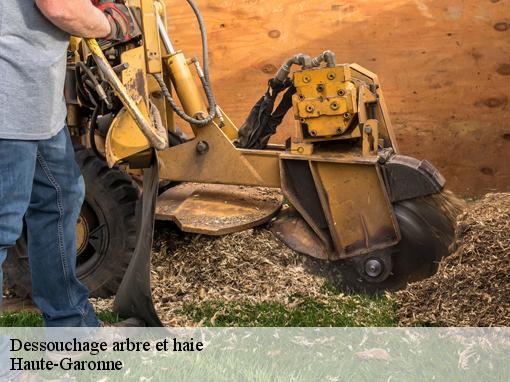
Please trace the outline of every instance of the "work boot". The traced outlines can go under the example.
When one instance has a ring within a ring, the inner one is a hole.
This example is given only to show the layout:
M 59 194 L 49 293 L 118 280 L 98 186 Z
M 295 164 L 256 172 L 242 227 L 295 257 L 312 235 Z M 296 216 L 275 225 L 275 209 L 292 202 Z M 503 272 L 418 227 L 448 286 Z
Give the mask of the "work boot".
M 113 324 L 110 324 L 102 322 L 101 323 L 100 327 L 145 327 L 146 325 L 144 321 L 140 319 L 133 317 Z
M 144 321 L 133 317 L 128 319 L 112 324 L 102 322 L 100 327 L 107 328 L 119 328 L 118 330 L 110 331 L 101 331 L 96 334 L 97 340 L 106 343 L 108 347 L 112 346 L 116 342 L 121 342 L 126 340 L 128 334 L 120 328 L 127 328 L 144 327 L 146 326 Z
M 78 360 L 82 358 L 88 354 L 87 352 L 46 352 L 46 357 L 51 360 L 55 362 L 59 362 L 63 358 L 70 358 L 74 360 Z M 130 318 L 113 324 L 110 324 L 103 322 L 100 323 L 100 327 L 146 327 L 145 323 L 141 320 L 136 318 Z M 90 340 L 104 341 L 110 346 L 116 341 L 124 340 L 124 336 L 119 333 L 100 333 L 102 334 L 96 333 Z
M 66 378 L 62 379 L 47 379 L 43 377 L 33 373 L 24 371 L 19 374 L 13 379 L 12 379 L 7 382 L 76 382 L 76 380 L 74 379 L 70 379 Z

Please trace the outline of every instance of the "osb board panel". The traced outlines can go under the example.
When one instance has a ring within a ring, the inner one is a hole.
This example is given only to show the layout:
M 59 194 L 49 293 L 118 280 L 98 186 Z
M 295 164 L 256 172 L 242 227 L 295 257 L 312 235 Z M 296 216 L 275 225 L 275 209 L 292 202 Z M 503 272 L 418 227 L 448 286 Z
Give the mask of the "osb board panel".
M 251 107 L 264 92 L 267 81 L 287 57 L 298 52 L 316 54 L 325 49 L 335 50 L 340 62 L 356 62 L 379 74 L 402 152 L 421 158 L 427 158 L 439 168 L 447 178 L 450 188 L 464 195 L 477 195 L 496 190 L 510 191 L 510 2 L 506 0 L 359 0 L 355 1 L 237 0 L 197 1 L 207 23 L 210 43 L 211 75 L 217 100 L 237 124 L 241 124 Z M 200 40 L 192 14 L 183 0 L 172 0 L 168 2 L 170 32 L 175 44 L 189 55 L 200 55 Z M 275 138 L 280 141 L 294 131 L 290 117 Z

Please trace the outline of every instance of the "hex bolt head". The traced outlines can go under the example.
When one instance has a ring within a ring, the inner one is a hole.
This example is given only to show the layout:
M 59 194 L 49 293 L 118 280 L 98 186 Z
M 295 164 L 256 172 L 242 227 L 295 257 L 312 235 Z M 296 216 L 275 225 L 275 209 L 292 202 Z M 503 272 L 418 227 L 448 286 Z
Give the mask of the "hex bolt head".
M 209 150 L 209 146 L 207 142 L 205 141 L 199 141 L 196 146 L 196 149 L 198 153 L 202 155 L 203 154 L 207 153 Z

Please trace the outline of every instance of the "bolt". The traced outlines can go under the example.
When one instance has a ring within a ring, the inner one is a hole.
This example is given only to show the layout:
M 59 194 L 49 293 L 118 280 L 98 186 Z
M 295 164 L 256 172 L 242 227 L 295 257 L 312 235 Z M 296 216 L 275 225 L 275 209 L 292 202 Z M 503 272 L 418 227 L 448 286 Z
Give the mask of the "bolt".
M 343 113 L 345 114 L 343 115 L 345 119 L 350 119 L 351 116 L 350 113 L 346 112 L 347 113 Z
M 312 113 L 314 110 L 314 106 L 312 105 L 308 105 L 306 106 L 306 110 L 308 113 Z
M 365 269 L 366 274 L 371 277 L 375 278 L 381 275 L 384 269 L 384 266 L 382 262 L 378 259 L 371 259 L 366 262 L 364 267 Z
M 326 89 L 325 88 L 323 84 L 319 84 L 318 86 L 317 84 L 317 92 L 322 92 Z
M 336 78 L 336 74 L 332 72 L 330 73 L 328 73 L 327 78 L 330 80 L 334 80 Z
M 371 126 L 365 126 L 364 129 L 365 133 L 370 134 L 372 133 L 372 129 Z
M 315 137 L 317 135 L 317 131 L 315 130 L 310 130 L 310 132 L 309 132 L 311 136 Z
M 203 154 L 207 153 L 209 149 L 209 146 L 207 142 L 205 141 L 199 141 L 196 146 L 196 149 L 198 153 L 202 155 Z
M 336 110 L 340 107 L 339 106 L 337 102 L 333 102 L 334 103 L 331 103 L 330 107 L 332 108 L 330 109 Z
M 301 94 L 298 96 L 299 100 L 303 101 L 305 98 L 305 96 Z
M 301 146 L 299 146 L 297 150 L 299 153 L 303 153 L 304 152 L 304 148 Z
M 339 90 L 338 90 L 337 94 L 340 96 L 344 96 L 345 95 L 345 91 L 341 89 Z
M 336 132 L 337 134 L 341 134 L 342 132 L 342 130 L 341 129 L 337 129 Z
M 126 62 L 113 67 L 112 69 L 118 74 L 119 74 L 123 71 L 129 68 L 129 64 Z
M 303 78 L 303 82 L 305 83 L 309 83 L 311 80 L 312 79 L 308 76 L 304 76 Z

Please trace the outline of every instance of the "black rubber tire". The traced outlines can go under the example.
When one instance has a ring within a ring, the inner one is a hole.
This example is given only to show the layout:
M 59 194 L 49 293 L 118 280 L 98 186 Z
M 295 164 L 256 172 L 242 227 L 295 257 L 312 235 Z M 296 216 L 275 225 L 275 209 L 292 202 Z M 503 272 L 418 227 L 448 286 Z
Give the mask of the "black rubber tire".
M 127 174 L 116 168 L 110 169 L 107 164 L 85 148 L 76 148 L 76 160 L 79 165 L 84 178 L 86 189 L 85 201 L 81 211 L 82 217 L 86 213 L 90 218 L 88 222 L 90 227 L 96 227 L 95 235 L 89 235 L 89 240 L 85 248 L 77 258 L 77 274 L 79 278 L 88 288 L 92 297 L 109 297 L 115 294 L 129 263 L 135 247 L 136 235 L 136 223 L 135 216 L 136 208 L 139 197 L 139 191 Z M 31 283 L 26 246 L 26 235 L 24 234 L 18 241 L 15 247 L 10 250 L 8 257 L 4 264 L 5 285 L 10 292 L 20 297 L 30 297 Z
M 380 282 L 369 281 L 369 277 L 363 275 L 363 262 L 371 256 L 362 259 L 341 261 L 330 263 L 329 273 L 330 279 L 337 287 L 344 290 L 372 294 L 378 294 L 387 291 L 394 291 L 404 288 L 409 282 L 421 280 L 430 276 L 437 272 L 438 266 L 442 258 L 450 254 L 450 247 L 455 237 L 455 223 L 440 210 L 425 198 L 399 202 L 394 207 L 395 215 L 399 225 L 402 237 L 400 243 L 386 253 L 391 259 L 392 268 L 388 277 Z

